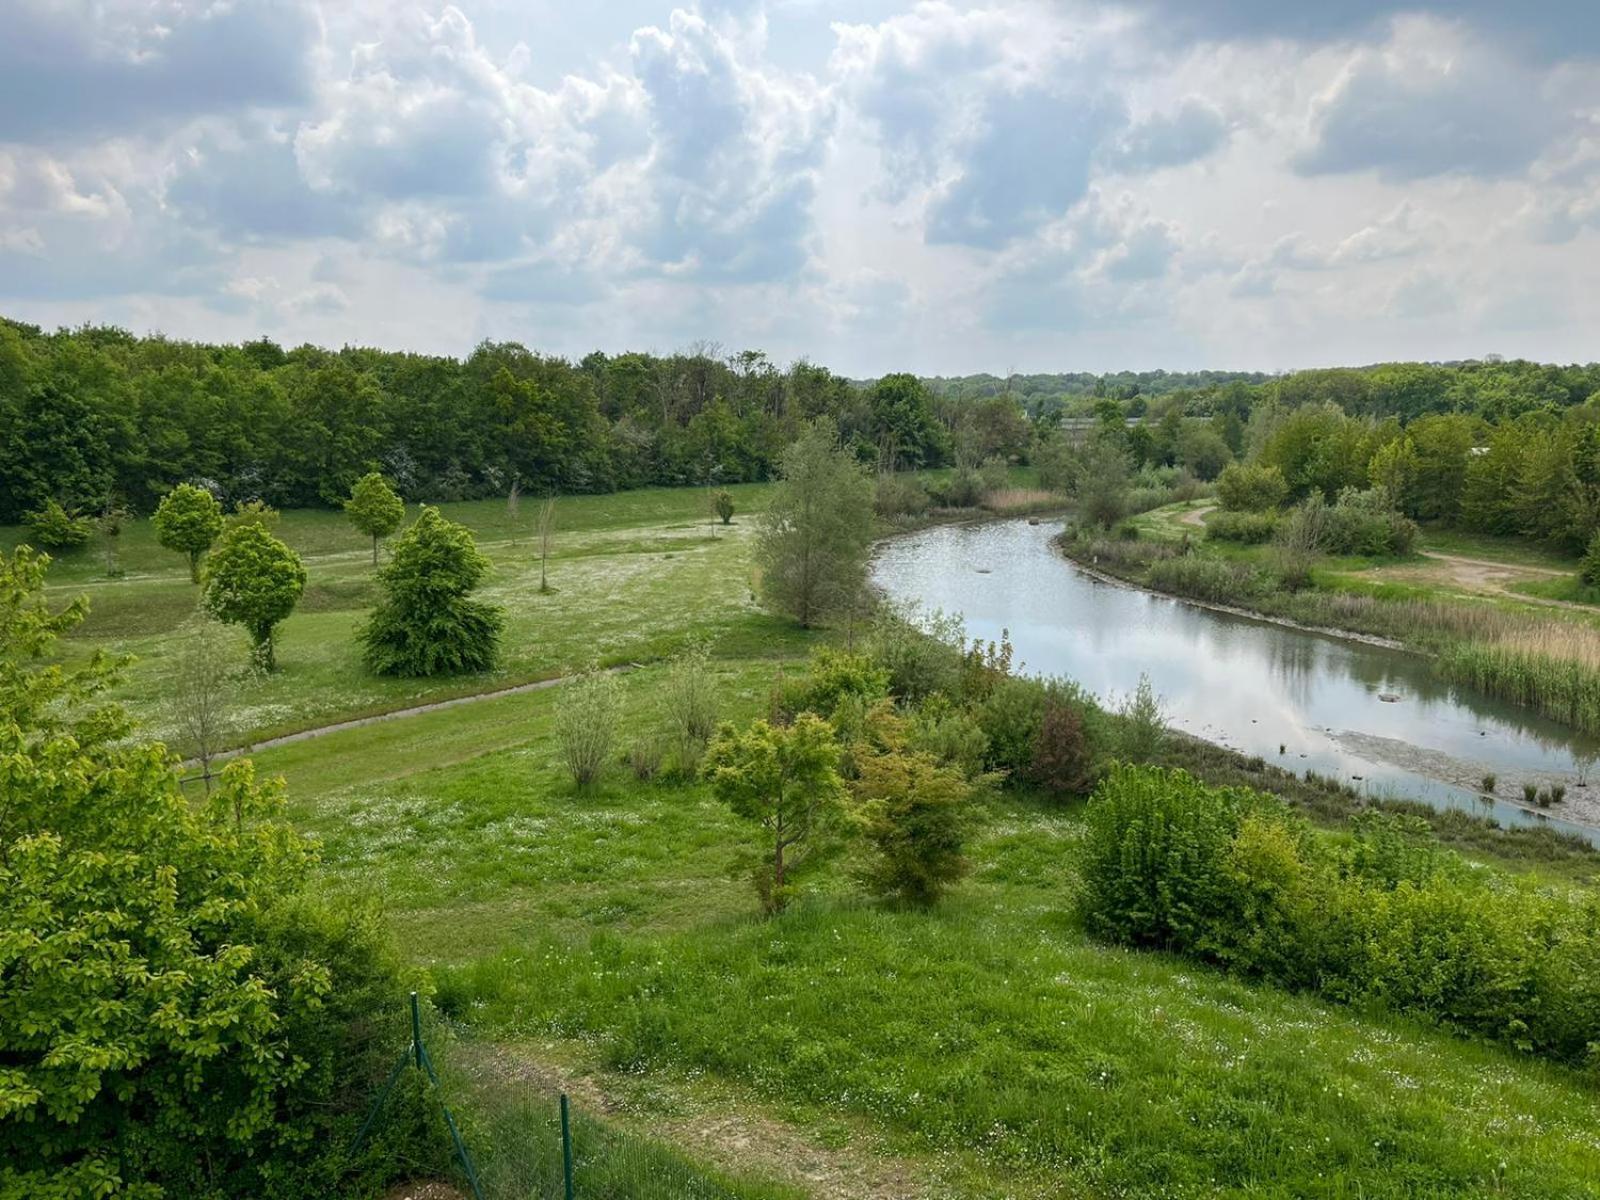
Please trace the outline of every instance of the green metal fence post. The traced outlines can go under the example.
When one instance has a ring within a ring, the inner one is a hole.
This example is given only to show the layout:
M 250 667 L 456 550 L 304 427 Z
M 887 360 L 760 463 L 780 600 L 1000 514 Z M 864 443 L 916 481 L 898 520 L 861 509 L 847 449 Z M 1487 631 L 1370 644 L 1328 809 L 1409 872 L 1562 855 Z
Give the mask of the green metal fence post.
M 560 1096 L 560 1110 L 564 1179 L 564 1200 L 574 1200 L 573 1158 L 570 1128 L 569 1101 L 567 1094 L 563 1092 Z
M 420 1024 L 420 1015 L 418 993 L 413 990 L 410 994 L 410 1004 L 413 1040 L 413 1050 L 415 1066 L 419 1070 L 423 1070 L 423 1047 Z

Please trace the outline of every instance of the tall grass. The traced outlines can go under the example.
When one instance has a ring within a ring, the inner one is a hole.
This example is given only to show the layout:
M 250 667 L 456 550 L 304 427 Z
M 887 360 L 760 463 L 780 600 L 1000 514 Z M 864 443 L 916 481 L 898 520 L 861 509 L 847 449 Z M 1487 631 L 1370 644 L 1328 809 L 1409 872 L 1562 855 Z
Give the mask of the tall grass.
M 1553 719 L 1586 732 L 1600 733 L 1600 633 L 1582 626 L 1553 627 L 1549 625 L 1509 633 L 1491 642 L 1457 642 L 1445 648 L 1435 661 L 1439 673 L 1447 679 L 1533 709 Z

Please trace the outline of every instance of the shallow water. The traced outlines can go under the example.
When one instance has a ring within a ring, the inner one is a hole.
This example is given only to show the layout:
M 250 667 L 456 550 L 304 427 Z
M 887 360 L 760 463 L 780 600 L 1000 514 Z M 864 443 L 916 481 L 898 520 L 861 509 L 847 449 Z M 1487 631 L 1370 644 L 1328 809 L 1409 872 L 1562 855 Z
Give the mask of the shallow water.
M 1600 743 L 1510 705 L 1440 682 L 1424 659 L 1413 654 L 1225 614 L 1095 579 L 1062 557 L 1051 544 L 1060 522 L 1005 521 L 978 525 L 937 527 L 885 543 L 874 562 L 873 579 L 892 598 L 963 615 L 968 634 L 988 641 L 1008 632 L 1024 671 L 1071 678 L 1104 699 L 1120 699 L 1147 673 L 1175 727 L 1298 772 L 1312 769 L 1370 792 L 1407 797 L 1494 817 L 1504 824 L 1548 823 L 1600 841 L 1600 831 L 1477 794 L 1478 780 L 1493 772 L 1502 796 L 1521 792 L 1523 782 L 1567 783 L 1569 813 L 1600 803 L 1600 778 L 1580 788 L 1578 756 L 1600 754 Z

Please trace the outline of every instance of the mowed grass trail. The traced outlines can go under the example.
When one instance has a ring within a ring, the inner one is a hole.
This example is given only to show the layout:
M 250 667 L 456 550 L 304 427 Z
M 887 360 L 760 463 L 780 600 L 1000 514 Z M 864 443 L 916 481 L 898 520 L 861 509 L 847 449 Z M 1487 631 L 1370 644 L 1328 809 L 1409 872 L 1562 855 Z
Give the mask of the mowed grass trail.
M 365 670 L 354 635 L 377 597 L 369 542 L 339 512 L 306 510 L 284 512 L 275 532 L 305 558 L 307 589 L 295 613 L 280 627 L 279 673 L 262 679 L 241 670 L 233 717 L 236 743 L 558 675 L 592 660 L 610 663 L 670 654 L 691 634 L 713 637 L 752 610 L 748 546 L 754 515 L 766 501 L 766 485 L 735 485 L 735 524 L 713 528 L 705 489 L 660 489 L 559 499 L 549 572 L 551 592 L 542 595 L 536 530 L 538 498 L 523 497 L 515 521 L 503 500 L 441 505 L 443 514 L 472 528 L 493 568 L 478 596 L 506 609 L 502 662 L 491 673 L 424 680 L 384 679 Z M 48 588 L 53 603 L 84 593 L 91 602 L 90 617 L 67 643 L 69 654 L 86 654 L 96 648 L 137 658 L 119 694 L 151 735 L 187 752 L 175 730 L 170 704 L 177 649 L 197 604 L 199 589 L 188 582 L 186 561 L 157 545 L 150 521 L 140 520 L 121 538 L 124 577 L 108 580 L 97 544 L 62 555 L 51 565 Z M 0 531 L 0 544 L 9 547 L 25 537 L 15 528 Z M 242 668 L 247 651 L 241 634 L 238 651 Z

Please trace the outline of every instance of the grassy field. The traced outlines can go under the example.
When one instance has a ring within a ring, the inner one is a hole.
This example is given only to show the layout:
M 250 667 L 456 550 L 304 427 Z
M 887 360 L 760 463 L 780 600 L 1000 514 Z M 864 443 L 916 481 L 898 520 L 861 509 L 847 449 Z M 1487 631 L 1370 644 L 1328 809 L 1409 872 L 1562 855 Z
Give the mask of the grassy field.
M 323 842 L 322 887 L 381 901 L 407 957 L 432 978 L 441 1010 L 463 1030 L 466 1066 L 512 1098 L 560 1084 L 619 1130 L 647 1133 L 721 1169 L 777 1179 L 739 1194 L 857 1197 L 1396 1196 L 1592 1196 L 1600 1179 L 1600 1092 L 1593 1078 L 1411 1021 L 1298 997 L 1167 956 L 1106 948 L 1086 938 L 1071 916 L 1081 813 L 1009 793 L 983 801 L 974 814 L 973 875 L 939 910 L 925 915 L 860 900 L 844 860 L 829 865 L 788 915 L 763 921 L 740 862 L 753 836 L 697 782 L 635 780 L 619 760 L 593 792 L 575 792 L 561 765 L 553 727 L 561 692 L 551 688 L 375 723 L 257 752 L 258 769 L 285 777 L 290 818 Z M 550 596 L 540 596 L 530 532 L 509 528 L 503 504 L 448 506 L 449 515 L 473 524 L 495 565 L 492 596 L 509 607 L 506 665 L 492 677 L 390 686 L 363 673 L 348 637 L 371 593 L 369 551 L 335 514 L 285 514 L 281 531 L 305 553 L 315 594 L 342 600 L 310 603 L 285 629 L 279 678 L 242 686 L 243 726 L 255 736 L 557 673 L 592 656 L 643 664 L 620 677 L 628 713 L 619 752 L 659 731 L 666 671 L 655 659 L 693 635 L 709 638 L 720 708 L 730 720 L 763 714 L 779 671 L 793 672 L 818 639 L 762 613 L 751 604 L 747 514 L 762 502 L 755 488 L 738 491 L 740 518 L 712 539 L 701 492 L 647 492 L 564 501 Z M 193 600 L 179 561 L 150 544 L 142 526 L 127 539 L 127 579 L 99 582 L 95 562 L 67 560 L 51 585 L 62 595 L 87 590 L 100 610 L 73 652 L 99 645 L 143 655 L 125 689 L 131 704 L 159 731 L 165 663 Z

